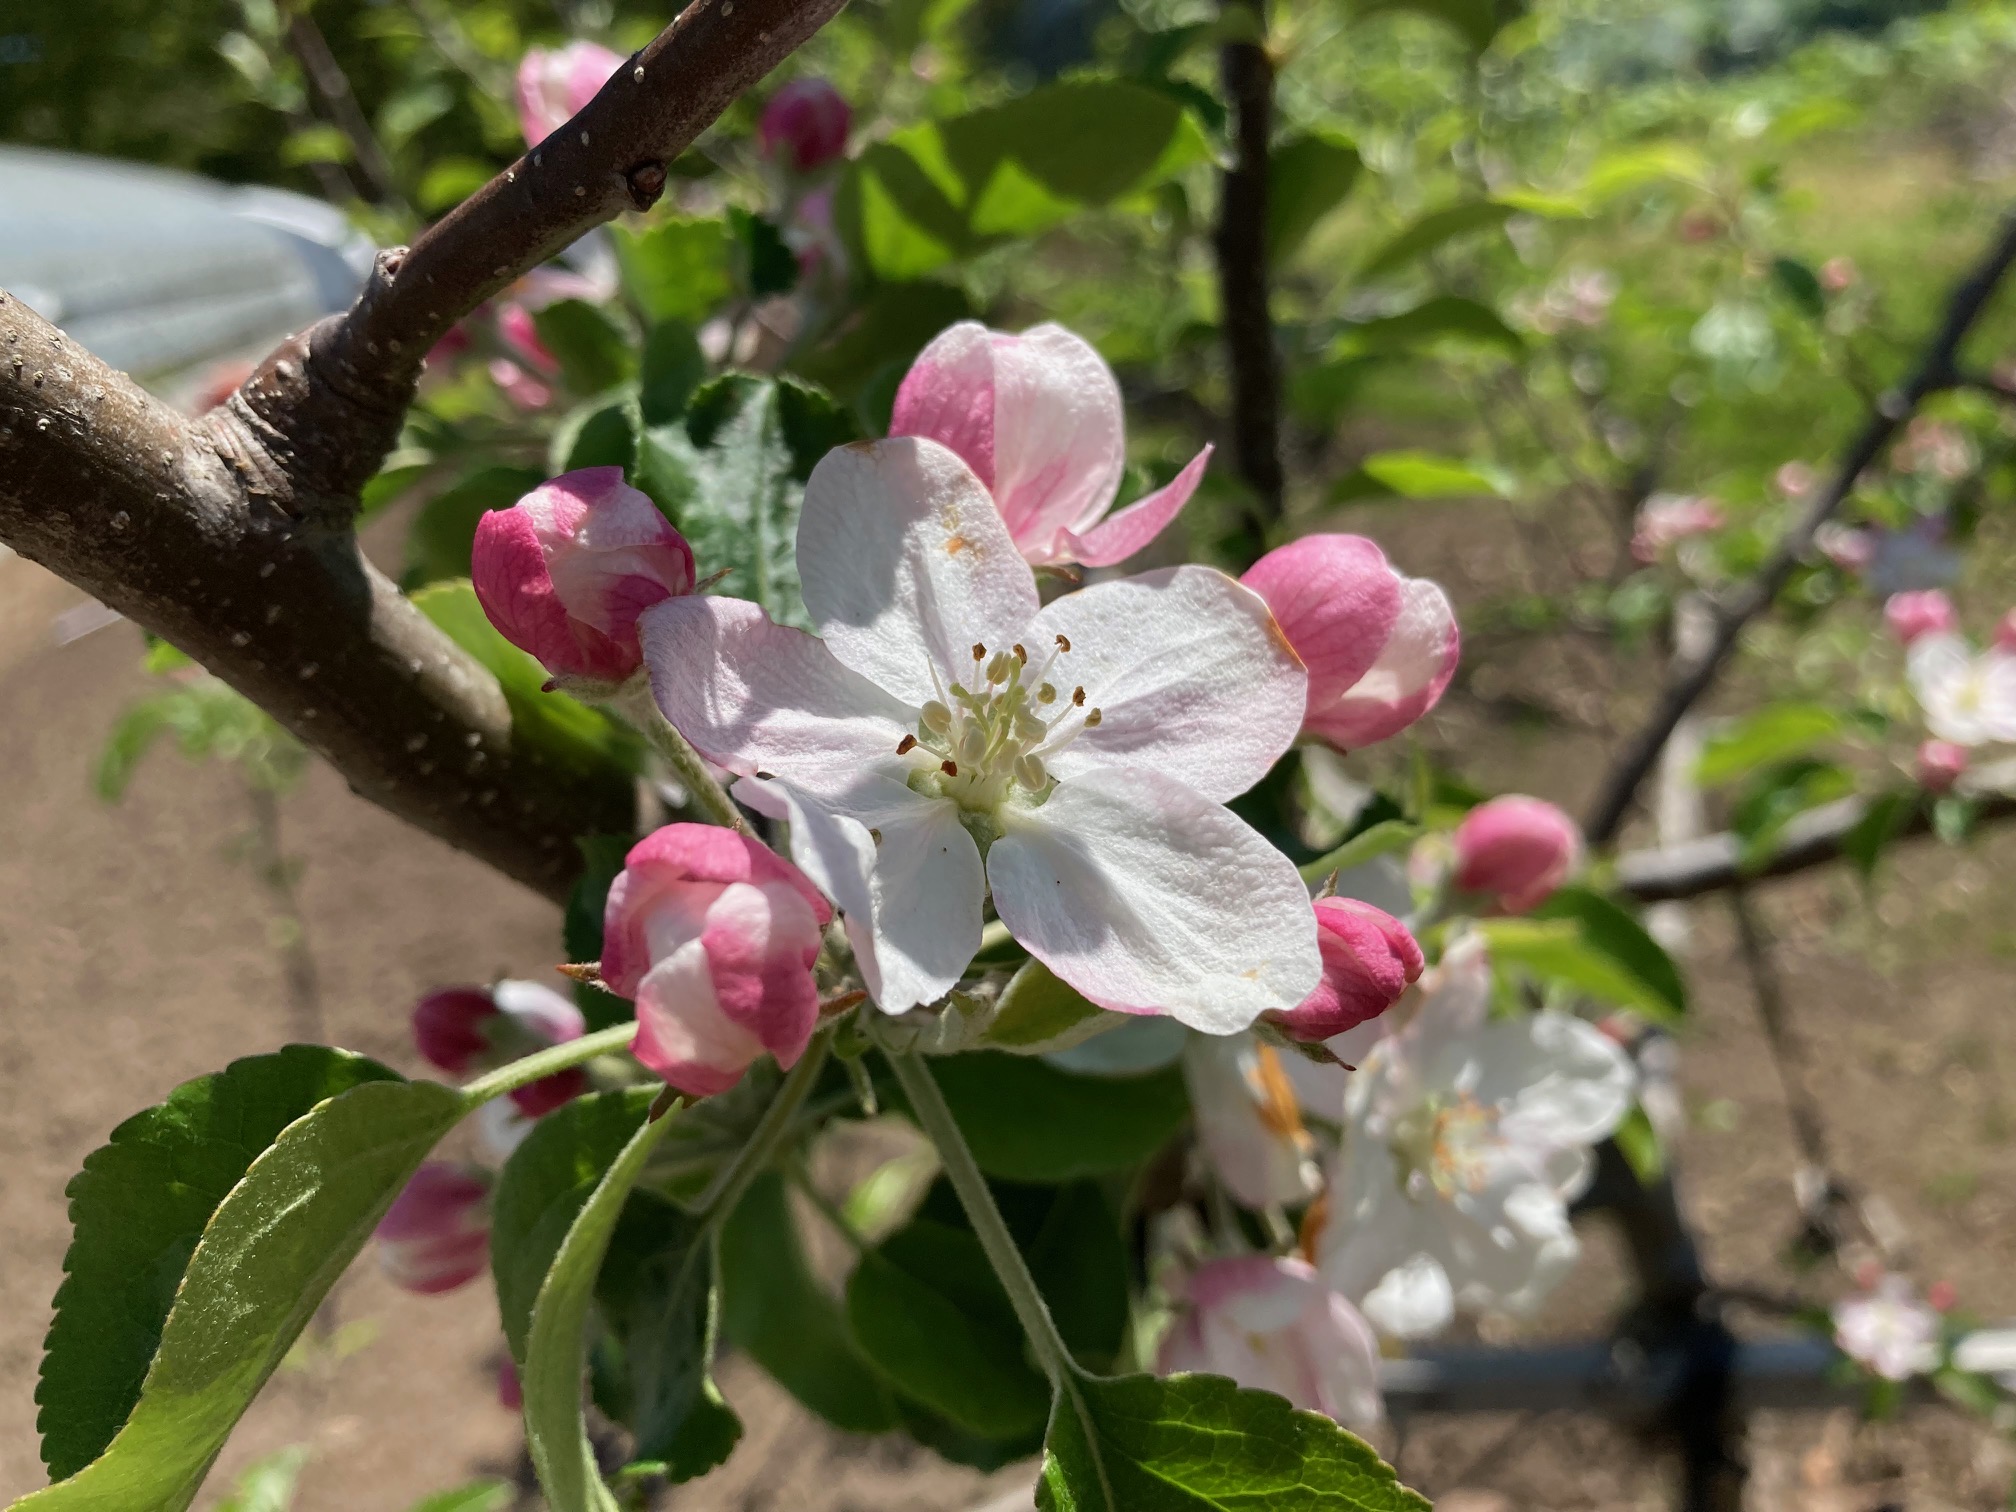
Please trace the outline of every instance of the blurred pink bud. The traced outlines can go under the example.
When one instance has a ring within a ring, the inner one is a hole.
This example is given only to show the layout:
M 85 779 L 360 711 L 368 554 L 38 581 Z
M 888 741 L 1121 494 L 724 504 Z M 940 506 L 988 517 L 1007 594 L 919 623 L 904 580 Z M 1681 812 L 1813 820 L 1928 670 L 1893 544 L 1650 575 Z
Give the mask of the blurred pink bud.
M 543 408 L 551 402 L 554 396 L 551 388 L 530 375 L 516 363 L 506 359 L 494 359 L 487 368 L 492 380 L 514 404 L 525 410 L 535 410 Z
M 586 106 L 625 60 L 600 44 L 577 40 L 557 50 L 533 48 L 521 60 L 516 79 L 520 124 L 528 146 L 536 146 Z
M 1341 749 L 1352 749 L 1394 736 L 1432 709 L 1453 676 L 1461 649 L 1454 611 L 1436 583 L 1396 573 L 1375 542 L 1353 534 L 1309 535 L 1264 555 L 1240 580 L 1265 599 L 1294 650 L 1309 669 L 1309 686 L 1303 733 Z
M 1867 570 L 1875 558 L 1877 543 L 1872 533 L 1866 529 L 1829 521 L 1815 531 L 1815 546 L 1825 558 L 1842 571 L 1858 575 Z
M 539 337 L 532 312 L 526 305 L 513 301 L 504 303 L 498 310 L 496 322 L 499 335 L 503 342 L 527 367 L 549 377 L 559 371 L 559 361 Z
M 1926 739 L 1916 751 L 1916 775 L 1921 787 L 1934 795 L 1949 792 L 1968 767 L 1971 755 L 1966 747 L 1953 742 L 1939 739 Z
M 1582 853 L 1581 835 L 1573 820 L 1557 806 L 1530 796 L 1506 795 L 1482 803 L 1468 812 L 1453 836 L 1456 859 L 1453 884 L 1461 892 L 1486 895 L 1505 913 L 1525 913 L 1546 900 L 1579 866 Z
M 1944 592 L 1934 589 L 1895 593 L 1886 601 L 1883 613 L 1888 630 L 1903 644 L 1909 645 L 1923 636 L 1949 634 L 1958 628 L 1957 612 Z
M 564 996 L 538 983 L 506 979 L 489 989 L 466 985 L 439 989 L 421 998 L 411 1014 L 416 1047 L 430 1063 L 458 1078 L 495 1068 L 545 1048 L 579 1038 L 586 1028 L 580 1010 Z M 585 1073 L 572 1067 L 508 1094 L 527 1117 L 538 1118 L 587 1090 Z
M 458 321 L 430 348 L 424 363 L 430 369 L 450 362 L 470 349 L 473 343 L 466 321 Z
M 1656 492 L 1644 501 L 1637 513 L 1631 549 L 1638 561 L 1649 564 L 1657 560 L 1666 549 L 1685 539 L 1713 532 L 1724 524 L 1724 516 L 1718 502 L 1710 497 Z
M 190 404 L 191 413 L 200 415 L 224 404 L 255 371 L 256 364 L 248 359 L 229 359 L 213 364 L 204 375 L 201 386 Z
M 2005 653 L 2016 653 L 2016 608 L 2012 608 L 2003 615 L 1997 623 L 1993 633 L 1992 642 L 1995 649 Z
M 966 320 L 946 329 L 921 352 L 898 389 L 889 434 L 930 438 L 955 451 L 988 489 L 1020 553 L 1033 565 L 1112 566 L 1146 547 L 1171 523 L 1201 482 L 1212 450 L 1208 445 L 1168 484 L 1108 516 L 1125 468 L 1124 418 L 1118 382 L 1100 354 L 1080 336 L 1051 323 L 1012 336 Z
M 1183 1313 L 1161 1347 L 1157 1373 L 1204 1372 L 1228 1376 L 1243 1387 L 1275 1392 L 1300 1409 L 1322 1413 L 1342 1424 L 1361 1429 L 1376 1425 L 1382 1416 L 1377 1341 L 1368 1323 L 1347 1299 L 1327 1285 L 1313 1266 L 1300 1259 L 1253 1254 L 1210 1260 L 1188 1277 L 1182 1288 Z
M 821 78 L 800 78 L 787 83 L 771 97 L 761 114 L 757 134 L 759 150 L 767 159 L 786 160 L 800 172 L 810 172 L 840 157 L 845 151 L 851 124 L 851 109 L 847 101 L 831 83 Z
M 1796 501 L 1806 497 L 1818 481 L 1818 475 L 1810 465 L 1799 459 L 1782 463 L 1773 474 L 1773 483 L 1777 490 L 1787 498 Z
M 1853 260 L 1845 254 L 1827 258 L 1819 271 L 1818 280 L 1823 288 L 1831 293 L 1841 293 L 1854 286 L 1859 280 L 1859 271 Z
M 404 1289 L 424 1295 L 453 1290 L 477 1276 L 488 1266 L 489 1224 L 489 1179 L 477 1169 L 439 1161 L 422 1163 L 376 1229 L 379 1260 L 388 1277 Z
M 508 1411 L 519 1412 L 523 1410 L 524 1401 L 522 1382 L 513 1360 L 506 1354 L 499 1362 L 496 1373 L 496 1390 L 499 1404 Z
M 1403 923 L 1369 903 L 1342 897 L 1325 897 L 1315 901 L 1323 975 L 1317 988 L 1294 1010 L 1270 1015 L 1290 1036 L 1307 1043 L 1326 1040 L 1383 1014 L 1423 972 L 1424 958 L 1420 946 Z
M 511 508 L 483 515 L 473 542 L 472 576 L 475 593 L 492 623 L 507 640 L 537 658 L 555 678 L 605 686 L 626 682 L 643 664 L 635 621 L 642 611 L 666 599 L 691 593 L 695 585 L 694 559 L 687 543 L 645 494 L 625 484 L 620 467 L 577 470 L 542 485 Z
M 1953 1283 L 1947 1280 L 1939 1280 L 1928 1286 L 1926 1296 L 1927 1303 L 1936 1311 L 1942 1313 L 1949 1311 L 1957 1301 L 1957 1291 Z
M 601 971 L 610 990 L 636 1000 L 638 1026 L 632 1053 L 678 1091 L 696 1097 L 715 1095 L 736 1084 L 749 1064 L 767 1050 L 786 1068 L 798 1061 L 816 1025 L 820 1005 L 811 970 L 833 910 L 798 868 L 755 841 L 718 826 L 681 823 L 664 826 L 633 847 L 607 898 Z

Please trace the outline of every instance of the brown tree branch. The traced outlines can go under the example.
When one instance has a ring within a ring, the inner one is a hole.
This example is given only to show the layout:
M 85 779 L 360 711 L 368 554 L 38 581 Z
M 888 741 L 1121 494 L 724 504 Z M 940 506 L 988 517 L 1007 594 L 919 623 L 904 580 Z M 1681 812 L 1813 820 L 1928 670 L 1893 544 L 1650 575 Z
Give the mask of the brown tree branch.
M 580 115 L 422 236 L 411 249 L 384 253 L 353 309 L 284 342 L 225 406 L 191 422 L 99 362 L 16 300 L 0 292 L 0 539 L 181 648 L 331 762 L 360 794 L 553 898 L 564 897 L 580 864 L 572 840 L 587 832 L 630 829 L 632 788 L 620 770 L 563 768 L 520 736 L 499 684 L 365 561 L 350 530 L 358 494 L 395 440 L 426 353 L 456 320 L 595 225 L 659 197 L 668 160 L 840 8 L 844 0 L 695 0 L 655 41 L 620 70 Z
M 401 205 L 405 204 L 392 165 L 353 92 L 348 77 L 313 18 L 304 9 L 286 13 L 285 41 L 331 118 L 351 146 L 353 156 L 375 203 Z
M 1677 668 L 1652 716 L 1628 742 L 1590 810 L 1585 828 L 1590 844 L 1603 847 L 1614 841 L 1641 785 L 1676 725 L 1712 684 L 1733 653 L 1744 626 L 1773 603 L 1811 548 L 1815 532 L 1839 509 L 1865 470 L 1879 458 L 1895 432 L 1929 394 L 1955 384 L 1958 349 L 2016 257 L 2016 212 L 2005 217 L 1996 240 L 1950 296 L 1943 321 L 1926 348 L 1917 369 L 1900 388 L 1884 393 L 1844 456 L 1832 480 L 1746 586 L 1716 610 L 1715 633 L 1705 655 Z
M 1282 515 L 1285 487 L 1280 438 L 1280 376 L 1271 311 L 1267 235 L 1269 210 L 1274 64 L 1265 44 L 1265 0 L 1226 0 L 1223 16 L 1250 23 L 1254 39 L 1229 41 L 1221 48 L 1221 78 L 1232 111 L 1233 163 L 1222 175 L 1219 219 L 1213 235 L 1220 286 L 1221 326 L 1231 380 L 1231 437 L 1234 468 L 1258 498 L 1264 527 L 1276 524 Z

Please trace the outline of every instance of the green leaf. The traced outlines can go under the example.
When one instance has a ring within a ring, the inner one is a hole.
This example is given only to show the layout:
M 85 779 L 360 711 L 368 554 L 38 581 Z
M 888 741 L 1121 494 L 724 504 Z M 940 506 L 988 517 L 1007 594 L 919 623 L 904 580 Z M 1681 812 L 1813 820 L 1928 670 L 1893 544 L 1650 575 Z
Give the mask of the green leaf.
M 1849 858 L 1864 882 L 1873 877 L 1885 848 L 1898 834 L 1919 801 L 1917 793 L 1891 791 L 1870 799 L 1862 818 L 1842 837 L 1841 852 Z
M 1408 10 L 1441 22 L 1450 27 L 1474 53 L 1481 54 L 1505 25 L 1525 14 L 1527 7 L 1523 0 L 1359 0 L 1355 8 L 1359 16 L 1394 10 Z
M 1853 793 L 1854 779 L 1844 768 L 1832 763 L 1804 758 L 1770 764 L 1752 773 L 1731 810 L 1731 828 L 1741 842 L 1740 863 L 1747 869 L 1759 866 L 1771 855 L 1786 825 L 1800 814 Z
M 528 1184 L 524 1212 L 536 1208 L 536 1237 L 521 1242 L 526 1253 L 542 1244 L 554 1215 L 564 1212 L 571 1218 L 537 1289 L 528 1327 L 513 1337 L 514 1353 L 522 1349 L 527 1444 L 552 1512 L 616 1512 L 616 1504 L 602 1480 L 587 1436 L 583 1408 L 584 1333 L 599 1271 L 629 1194 L 651 1151 L 674 1118 L 644 1118 L 653 1096 L 649 1088 L 592 1098 L 599 1106 L 581 1125 L 585 1147 L 591 1134 L 598 1147 L 566 1165 L 574 1171 L 599 1151 L 599 1143 L 620 1118 L 630 1120 L 633 1131 L 614 1158 L 584 1192 L 573 1184 L 540 1205 Z M 590 1099 L 579 1099 L 539 1122 L 518 1155 L 554 1120 Z M 562 1165 L 549 1154 L 533 1163 L 541 1174 Z M 512 1174 L 509 1166 L 499 1190 L 499 1211 Z M 498 1270 L 502 1310 L 504 1269 Z M 514 1289 L 521 1272 L 512 1266 Z M 519 1179 L 531 1182 L 531 1166 Z M 508 1335 L 513 1313 L 505 1312 Z
M 1715 729 L 1705 741 L 1693 775 L 1703 786 L 1718 786 L 1772 762 L 1803 755 L 1842 732 L 1845 722 L 1840 714 L 1825 705 L 1810 703 L 1786 703 L 1771 706 Z
M 918 1219 L 861 1256 L 847 1285 L 846 1316 L 860 1351 L 895 1387 L 963 1429 L 987 1439 L 1007 1439 L 1041 1428 L 1048 1406 L 1049 1386 L 1027 1359 L 1020 1324 L 977 1239 L 969 1230 Z
M 642 422 L 653 426 L 669 423 L 683 415 L 690 399 L 705 377 L 706 363 L 692 327 L 682 321 L 664 321 L 653 326 L 646 337 L 641 361 L 639 398 Z
M 228 1434 L 427 1152 L 469 1109 L 460 1093 L 432 1082 L 407 1083 L 372 1060 L 318 1047 L 292 1047 L 185 1085 L 160 1107 L 131 1119 L 91 1158 L 71 1189 L 76 1232 L 40 1391 L 47 1458 L 57 1476 L 98 1455 L 70 1477 L 15 1504 L 23 1512 L 87 1512 L 123 1507 L 178 1512 L 189 1505 Z M 150 1365 L 142 1350 L 158 1328 Z
M 672 217 L 637 233 L 619 224 L 610 228 L 625 286 L 651 322 L 678 321 L 697 327 L 732 293 L 733 234 L 722 220 Z
M 1521 972 L 1544 985 L 1565 988 L 1614 1006 L 1633 1008 L 1657 1020 L 1671 1023 L 1675 1012 L 1666 994 L 1648 983 L 1623 963 L 1590 940 L 1579 919 L 1487 919 L 1474 925 L 1485 939 L 1495 963 Z
M 1036 1497 L 1039 1512 L 1291 1512 L 1431 1512 L 1426 1499 L 1400 1485 L 1393 1472 L 1368 1445 L 1324 1416 L 1296 1409 L 1272 1393 L 1240 1389 L 1230 1380 L 1212 1375 L 1180 1375 L 1165 1379 L 1136 1375 L 1116 1379 L 1076 1378 L 1068 1383 L 1053 1412 Z
M 1654 1016 L 1671 1023 L 1688 1012 L 1688 997 L 1684 978 L 1670 956 L 1630 913 L 1606 896 L 1581 886 L 1562 887 L 1530 915 L 1543 920 L 1571 919 L 1579 925 L 1583 943 L 1635 979 L 1664 1006 Z
M 1638 1181 L 1648 1186 L 1657 1181 L 1665 1172 L 1667 1163 L 1666 1153 L 1657 1131 L 1642 1105 L 1634 1104 L 1612 1137 Z
M 694 394 L 683 424 L 652 427 L 642 438 L 636 482 L 683 531 L 705 571 L 727 570 L 718 592 L 759 602 L 778 622 L 809 628 L 800 593 L 795 553 L 797 524 L 805 480 L 820 457 L 855 434 L 851 421 L 823 392 L 788 379 L 765 379 L 737 374 L 712 381 Z
M 795 286 L 799 272 L 798 259 L 773 221 L 738 208 L 731 208 L 728 213 L 729 222 L 737 237 L 744 286 L 752 298 L 759 299 L 788 292 Z
M 1459 203 L 1422 216 L 1374 252 L 1356 272 L 1357 282 L 1369 282 L 1391 273 L 1462 235 L 1497 229 L 1515 213 L 1513 207 L 1498 201 L 1482 200 Z
M 470 577 L 473 535 L 484 513 L 509 507 L 546 480 L 544 473 L 522 466 L 498 465 L 477 469 L 430 499 L 416 515 L 407 535 L 404 585 L 410 590 L 433 581 Z
M 548 464 L 554 476 L 592 467 L 618 466 L 627 473 L 633 468 L 643 420 L 635 389 L 625 389 L 610 397 L 593 400 L 576 407 L 560 420 L 548 442 Z
M 230 1496 L 218 1504 L 214 1512 L 287 1512 L 292 1505 L 300 1472 L 310 1453 L 306 1445 L 294 1445 L 278 1451 L 256 1462 L 241 1475 Z
M 1289 137 L 1274 147 L 1270 161 L 1267 246 L 1270 261 L 1279 266 L 1293 257 L 1316 225 L 1348 196 L 1360 174 L 1363 162 L 1353 143 L 1339 133 L 1321 131 Z
M 864 1434 L 889 1432 L 900 1424 L 892 1394 L 864 1361 L 849 1332 L 839 1302 L 819 1285 L 807 1262 L 782 1175 L 770 1171 L 758 1177 L 720 1232 L 722 1329 L 729 1341 L 747 1354 L 805 1406 L 843 1431 Z
M 506 641 L 489 622 L 466 579 L 433 583 L 412 594 L 412 602 L 425 616 L 496 676 L 513 717 L 514 753 L 582 775 L 603 775 L 613 765 L 634 772 L 642 756 L 638 738 L 600 713 L 559 692 L 543 692 L 548 676 L 542 664 Z
M 1024 1055 L 1039 1054 L 1080 1042 L 1107 1027 L 1105 1011 L 1088 1000 L 1034 959 L 1022 964 L 1003 991 L 994 1016 L 981 1038 L 980 1045 Z
M 1085 79 L 1042 85 L 1019 98 L 951 119 L 918 123 L 869 148 L 848 166 L 835 197 L 835 225 L 856 255 L 884 280 L 912 280 L 1003 240 L 1036 234 L 1080 212 L 1165 180 L 1211 157 L 1208 139 L 1183 102 L 1166 92 L 1121 79 Z
M 1815 320 L 1822 318 L 1826 311 L 1826 297 L 1817 275 L 1807 264 L 1795 258 L 1780 256 L 1773 259 L 1771 270 L 1773 280 L 1802 313 Z
M 1377 859 L 1409 848 L 1421 833 L 1420 825 L 1401 819 L 1387 819 L 1371 825 L 1345 841 L 1333 850 L 1300 868 L 1300 873 L 1306 882 L 1319 883 L 1336 873 L 1348 871 Z
M 1438 499 L 1483 496 L 1508 497 L 1514 490 L 1513 480 L 1491 464 L 1466 462 L 1416 451 L 1391 451 L 1370 455 L 1351 473 L 1334 485 L 1331 494 L 1333 503 L 1362 498 Z
M 639 362 L 630 338 L 607 310 L 583 300 L 566 298 L 544 306 L 533 313 L 532 320 L 539 339 L 560 363 L 562 380 L 578 395 L 599 394 L 635 376 Z
M 411 1508 L 409 1512 L 505 1512 L 515 1498 L 515 1491 L 508 1481 L 492 1479 L 481 1481 L 426 1497 Z
M 1498 349 L 1515 359 L 1525 355 L 1526 340 L 1509 326 L 1495 310 L 1473 299 L 1445 295 L 1432 297 L 1403 312 L 1349 326 L 1332 349 L 1332 356 L 1342 357 L 1362 353 L 1404 352 L 1441 342 L 1459 342 Z
M 987 1174 L 1009 1180 L 1055 1183 L 1130 1168 L 1155 1153 L 1180 1127 L 1190 1108 L 1180 1067 L 1172 1067 L 1141 1077 L 1089 1077 L 1070 1074 L 1035 1058 L 984 1052 L 932 1058 L 929 1064 L 978 1163 Z

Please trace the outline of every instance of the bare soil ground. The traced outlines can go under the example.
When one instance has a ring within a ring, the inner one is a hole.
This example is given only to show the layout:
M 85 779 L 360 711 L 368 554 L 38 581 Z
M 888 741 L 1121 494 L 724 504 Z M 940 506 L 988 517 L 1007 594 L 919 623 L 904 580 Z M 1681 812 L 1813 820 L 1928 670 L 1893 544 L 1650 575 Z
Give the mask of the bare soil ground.
M 187 1078 L 290 1039 L 271 900 L 242 854 L 252 815 L 236 773 L 156 754 L 117 809 L 92 797 L 89 770 L 117 711 L 147 689 L 132 628 L 118 624 L 58 649 L 49 622 L 80 597 L 17 559 L 0 557 L 0 1235 L 0 1496 L 40 1485 L 33 1398 L 36 1365 L 67 1238 L 63 1184 L 117 1122 Z M 1843 877 L 1793 882 L 1763 895 L 1842 1171 L 1895 1208 L 1909 1228 L 1922 1279 L 1951 1278 L 1965 1307 L 1983 1316 L 2016 1316 L 2016 1091 L 2016 927 L 2009 921 L 2016 834 L 1954 857 L 1922 848 L 1894 870 L 1874 902 L 1890 944 L 1871 956 L 1864 901 Z M 419 1300 L 387 1286 L 365 1259 L 338 1292 L 335 1342 L 274 1379 L 212 1477 L 211 1502 L 249 1461 L 291 1443 L 311 1446 L 300 1512 L 401 1508 L 479 1473 L 512 1474 L 521 1453 L 516 1421 L 494 1403 L 497 1318 L 484 1288 Z M 331 1038 L 416 1071 L 403 1014 L 418 992 L 445 981 L 541 972 L 555 959 L 555 910 L 361 802 L 319 768 L 282 806 L 285 849 L 303 863 L 300 885 Z M 1791 1141 L 1779 1087 L 1720 906 L 1697 909 L 1694 1024 L 1685 1032 L 1682 1076 L 1691 1122 L 1681 1153 L 1689 1205 L 1718 1278 L 1781 1290 L 1800 1283 L 1777 1259 L 1793 1227 Z M 1796 1512 L 2004 1507 L 2015 1455 L 1987 1427 L 1940 1408 L 1866 1426 L 1853 1411 L 1762 1415 L 1752 1427 L 1753 1508 Z M 722 1378 L 749 1431 L 729 1468 L 666 1499 L 682 1512 L 965 1512 L 1027 1485 L 1027 1470 L 983 1478 L 895 1442 L 846 1442 L 810 1420 L 745 1362 L 729 1360 Z M 1454 1512 L 1668 1507 L 1672 1467 L 1626 1428 L 1561 1415 L 1417 1423 L 1400 1447 L 1403 1472 Z M 1582 1271 L 1533 1332 L 1595 1337 L 1629 1290 L 1613 1240 L 1592 1230 Z M 1499 735 L 1505 778 L 1567 802 L 1590 763 L 1561 760 L 1558 731 L 1542 742 Z M 1445 716 L 1472 731 L 1487 717 L 1473 700 Z

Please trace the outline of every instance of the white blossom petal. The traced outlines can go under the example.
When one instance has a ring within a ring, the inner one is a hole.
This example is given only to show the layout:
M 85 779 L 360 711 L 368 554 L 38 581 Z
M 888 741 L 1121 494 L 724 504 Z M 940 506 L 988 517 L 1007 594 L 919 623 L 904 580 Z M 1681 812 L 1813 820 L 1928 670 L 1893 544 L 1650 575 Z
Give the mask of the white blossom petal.
M 1263 1011 L 1293 1007 L 1312 991 L 1320 973 L 1314 914 L 1293 864 L 1234 814 L 1178 782 L 1144 769 L 1101 768 L 1060 783 L 1045 803 L 1034 808 L 1004 807 L 987 865 L 997 911 L 1013 936 L 1058 975 L 1103 1007 L 1162 1012 L 1204 1032 L 1224 1034 L 1248 1027 Z
M 994 496 L 1015 537 L 1041 549 L 1062 530 L 1086 531 L 1101 519 L 1115 496 L 1125 464 L 1123 406 L 1117 382 L 1101 355 L 1080 337 L 1059 325 L 1046 323 L 994 344 Z
M 1049 760 L 1052 771 L 1062 778 L 1103 765 L 1151 767 L 1218 802 L 1233 798 L 1260 780 L 1296 739 L 1307 700 L 1307 674 L 1260 596 L 1217 570 L 1188 564 L 1089 586 L 1046 605 L 1031 628 L 1032 655 L 1045 655 L 1061 634 L 1072 648 L 1058 657 L 1048 679 L 1062 690 L 1080 685 L 1102 718 Z
M 1629 1112 L 1636 1083 L 1635 1069 L 1625 1052 L 1592 1024 L 1560 1012 L 1543 1012 L 1488 1024 L 1479 1036 L 1478 1059 L 1481 1071 L 1473 1089 L 1482 1101 L 1506 1107 L 1498 1132 L 1508 1140 L 1559 1146 L 1588 1146 L 1609 1135 Z
M 692 596 L 669 599 L 640 615 L 638 624 L 655 699 L 669 722 L 708 759 L 742 776 L 762 773 L 831 782 L 856 772 L 864 762 L 891 758 L 917 714 L 838 662 L 817 637 L 774 623 L 758 605 L 733 598 Z
M 973 645 L 1004 650 L 1022 635 L 1039 608 L 1035 582 L 983 484 L 957 455 L 935 441 L 908 437 L 836 448 L 817 465 L 807 485 L 797 538 L 797 556 L 805 605 L 835 658 L 879 687 L 915 706 L 947 694 L 933 679 L 971 678 Z

